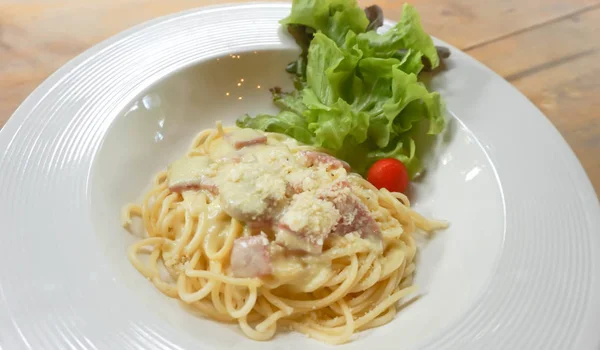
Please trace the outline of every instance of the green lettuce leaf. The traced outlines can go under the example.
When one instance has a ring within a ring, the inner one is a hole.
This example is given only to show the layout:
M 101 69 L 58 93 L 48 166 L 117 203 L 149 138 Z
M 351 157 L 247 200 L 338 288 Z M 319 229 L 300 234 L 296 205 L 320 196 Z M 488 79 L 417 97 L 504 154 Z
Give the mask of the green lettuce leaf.
M 434 135 L 445 129 L 444 106 L 438 93 L 429 91 L 418 79 L 418 74 L 426 67 L 439 65 L 439 57 L 431 39 L 423 30 L 418 14 L 412 6 L 405 4 L 400 22 L 385 34 L 379 34 L 369 28 L 369 20 L 355 0 L 294 0 L 291 14 L 281 22 L 287 26 L 304 52 L 299 59 L 287 68 L 296 75 L 294 92 L 273 91 L 273 100 L 282 112 L 276 115 L 244 116 L 237 121 L 238 126 L 286 134 L 304 143 L 325 148 L 338 157 L 348 162 L 354 170 L 364 175 L 371 164 L 382 158 L 397 158 L 405 164 L 411 177 L 418 173 L 422 166 L 417 151 L 427 134 Z M 375 23 L 376 14 L 371 14 L 371 22 Z
M 292 10 L 289 16 L 279 22 L 286 25 L 302 25 L 310 28 L 315 32 L 322 32 L 340 46 L 344 41 L 347 33 L 350 31 L 357 33 L 365 32 L 369 24 L 369 21 L 364 11 L 359 6 L 355 0 L 294 0 L 292 3 Z
M 241 128 L 249 128 L 261 130 L 269 132 L 273 132 L 285 134 L 292 137 L 305 144 L 314 144 L 314 138 L 313 133 L 308 130 L 308 126 L 304 117 L 295 113 L 287 111 L 283 111 L 274 116 L 272 115 L 262 114 L 252 117 L 245 115 L 237 120 L 236 125 Z
M 392 89 L 392 98 L 387 101 L 382 108 L 388 122 L 386 132 L 390 132 L 393 124 L 395 133 L 400 134 L 410 130 L 413 124 L 425 118 L 431 121 L 429 133 L 434 134 L 439 133 L 443 127 L 444 121 L 438 93 L 430 93 L 424 85 L 418 81 L 416 74 L 408 74 L 402 71 L 399 66 L 395 66 L 393 70 Z M 377 145 L 381 147 L 388 145 L 381 140 Z
M 340 98 L 351 99 L 351 88 L 356 66 L 360 58 L 359 53 L 341 49 L 334 42 L 322 33 L 317 33 L 314 38 L 311 44 L 308 55 L 308 63 L 306 73 L 308 86 L 313 90 L 321 102 L 325 104 L 331 104 L 335 102 Z
M 417 51 L 410 49 L 403 55 L 398 67 L 404 72 L 407 73 L 411 73 L 417 75 L 423 70 L 424 66 L 422 62 L 423 54 L 419 51 Z
M 341 46 L 344 42 L 348 32 L 361 33 L 366 31 L 369 25 L 369 21 L 363 9 L 359 7 L 355 0 L 331 0 L 330 10 L 331 16 L 328 22 L 328 27 L 321 31 L 332 39 L 336 44 Z
M 370 151 L 367 155 L 368 160 L 367 163 L 369 166 L 379 159 L 386 158 L 394 158 L 400 160 L 406 167 L 411 178 L 415 176 L 421 169 L 422 165 L 416 154 L 416 145 L 414 139 L 406 135 L 401 137 L 400 137 L 392 143 L 393 147 L 389 147 L 385 149 L 378 149 Z
M 304 114 L 309 122 L 308 129 L 315 133 L 315 141 L 318 146 L 324 147 L 336 152 L 341 149 L 346 138 L 350 137 L 354 138 L 357 142 L 362 142 L 366 141 L 369 122 L 369 114 L 353 109 L 347 102 L 340 98 L 334 104 L 327 106 L 316 101 L 315 96 L 310 90 L 305 90 L 304 101 L 307 103 L 308 109 Z
M 319 30 L 323 30 L 327 27 L 329 20 L 329 6 L 328 1 L 318 0 L 294 0 L 292 3 L 292 10 L 289 16 L 280 21 L 281 24 L 286 25 L 303 25 L 312 28 L 316 31 Z
M 379 34 L 373 31 L 358 34 L 357 39 L 357 43 L 366 56 L 372 56 L 385 58 L 401 56 L 403 51 L 410 50 L 420 52 L 428 61 L 432 69 L 439 65 L 439 58 L 436 49 L 430 36 L 423 30 L 419 16 L 415 8 L 408 4 L 404 4 L 401 20 L 392 28 L 384 34 Z
M 283 92 L 279 89 L 272 89 L 272 95 L 274 104 L 278 107 L 283 111 L 287 111 L 292 112 L 298 115 L 302 115 L 306 108 L 298 91 L 288 92 Z

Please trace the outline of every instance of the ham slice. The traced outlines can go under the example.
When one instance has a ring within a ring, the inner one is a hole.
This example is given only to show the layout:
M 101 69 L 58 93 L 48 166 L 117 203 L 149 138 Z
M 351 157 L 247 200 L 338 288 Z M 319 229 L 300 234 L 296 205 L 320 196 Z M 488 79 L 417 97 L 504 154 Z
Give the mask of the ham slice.
M 307 236 L 301 233 L 291 230 L 288 225 L 283 224 L 279 224 L 277 228 L 276 243 L 284 247 L 290 251 L 297 252 L 303 252 L 311 254 L 317 254 L 322 252 L 323 242 L 314 242 L 310 240 Z
M 223 210 L 232 217 L 255 227 L 260 227 L 273 221 L 273 217 L 286 198 L 286 183 L 272 167 L 267 164 L 257 163 L 238 163 L 231 167 L 223 170 L 222 176 L 225 180 L 219 183 L 220 199 Z
M 268 249 L 269 241 L 265 236 L 259 235 L 255 236 L 239 238 L 234 241 L 231 255 L 230 265 L 232 273 L 235 277 L 244 278 L 250 278 L 266 276 L 272 273 L 272 267 L 270 254 Z
M 332 170 L 342 168 L 346 169 L 346 171 L 350 171 L 350 167 L 349 164 L 343 161 L 328 154 L 320 152 L 314 151 L 301 151 L 297 154 L 299 154 L 305 165 L 309 167 L 316 165 L 325 165 L 328 170 Z
M 323 247 L 324 241 L 329 235 L 338 222 L 340 215 L 331 202 L 321 199 L 315 197 L 314 193 L 306 192 L 294 195 L 293 200 L 283 213 L 279 221 L 277 229 L 276 242 L 281 244 L 291 250 L 302 251 L 315 254 L 321 252 Z
M 250 146 L 254 145 L 265 144 L 267 143 L 267 136 L 255 130 L 251 129 L 237 129 L 225 135 L 225 139 L 237 150 Z
M 174 192 L 181 192 L 189 190 L 206 190 L 214 194 L 218 194 L 219 192 L 218 188 L 214 181 L 207 175 L 210 171 L 209 167 L 211 162 L 209 158 L 205 156 L 193 157 L 180 159 L 170 164 L 168 171 L 168 185 L 170 190 Z
M 205 190 L 217 196 L 219 192 L 217 185 L 209 181 L 204 180 L 200 179 L 196 179 L 196 180 L 184 183 L 180 183 L 176 185 L 168 187 L 171 191 L 181 193 L 190 190 L 195 190 L 193 191 L 201 190 Z
M 352 193 L 349 181 L 338 181 L 327 189 L 320 192 L 318 197 L 330 201 L 338 211 L 340 215 L 340 219 L 333 230 L 334 234 L 343 235 L 355 232 L 359 234 L 361 238 L 368 238 L 381 239 L 381 231 L 377 223 L 366 206 L 356 195 Z

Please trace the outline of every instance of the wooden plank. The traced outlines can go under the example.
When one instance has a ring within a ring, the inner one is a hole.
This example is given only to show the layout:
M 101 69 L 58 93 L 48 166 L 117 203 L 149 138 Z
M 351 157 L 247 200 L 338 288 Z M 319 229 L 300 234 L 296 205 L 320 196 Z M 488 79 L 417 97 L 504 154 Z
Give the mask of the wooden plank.
M 600 31 L 600 7 L 577 15 L 569 16 L 548 26 L 542 27 L 467 51 L 470 55 L 483 62 L 496 72 L 509 80 L 515 80 L 522 76 L 534 74 L 551 66 L 575 60 L 579 57 L 591 54 L 600 48 L 600 40 L 597 35 Z
M 591 180 L 598 195 L 600 191 L 600 80 L 596 79 L 600 74 L 600 50 L 595 52 L 547 69 L 540 73 L 526 76 L 514 81 L 514 85 L 531 99 L 546 115 L 553 123 L 565 138 L 575 152 Z M 535 135 L 531 135 L 534 140 Z
M 542 110 L 562 134 L 578 156 L 589 176 L 597 192 L 600 193 L 600 139 L 600 82 L 596 77 L 600 75 L 600 40 L 596 37 L 600 29 L 600 7 L 565 18 L 550 25 L 541 27 L 470 50 L 468 53 L 485 63 L 510 81 Z
M 0 91 L 4 92 L 0 98 L 0 127 L 20 102 L 48 75 L 74 56 L 100 41 L 129 27 L 155 17 L 200 6 L 222 3 L 226 0 L 174 0 L 166 1 L 144 0 L 124 0 L 116 1 L 88 0 L 79 2 L 55 0 L 38 1 L 26 0 L 16 1 L 0 0 Z M 422 15 L 424 24 L 431 33 L 462 48 L 472 46 L 570 14 L 597 4 L 600 0 L 497 0 L 474 3 L 470 0 L 446 0 L 442 1 L 412 0 Z M 364 6 L 375 3 L 380 4 L 389 18 L 397 19 L 403 2 L 395 0 L 366 0 L 360 2 Z
M 424 24 L 429 32 L 461 48 L 470 48 L 469 53 L 509 79 L 543 110 L 563 134 L 583 163 L 597 191 L 600 191 L 600 145 L 599 87 L 589 76 L 597 76 L 600 59 L 598 51 L 600 43 L 593 35 L 600 30 L 600 15 L 599 0 L 531 0 L 487 1 L 483 3 L 474 3 L 468 0 L 448 0 L 435 2 L 422 0 L 412 0 L 422 15 Z M 152 0 L 124 0 L 117 2 L 90 0 L 80 3 L 69 1 L 14 1 L 0 0 L 0 105 L 0 127 L 21 102 L 44 78 L 71 58 L 96 43 L 128 27 L 158 16 L 199 6 L 199 2 L 195 0 L 156 1 Z M 365 6 L 374 3 L 380 4 L 389 18 L 398 19 L 402 2 L 396 0 L 362 1 Z M 223 0 L 204 0 L 201 5 L 217 4 Z
M 600 1 L 596 0 L 499 0 L 489 1 L 455 0 L 436 1 L 426 0 L 410 0 L 418 9 L 422 17 L 424 25 L 429 32 L 461 49 L 476 47 L 490 41 L 496 40 L 553 22 L 563 17 L 600 6 Z M 388 0 L 383 3 L 389 4 L 396 3 L 398 0 Z

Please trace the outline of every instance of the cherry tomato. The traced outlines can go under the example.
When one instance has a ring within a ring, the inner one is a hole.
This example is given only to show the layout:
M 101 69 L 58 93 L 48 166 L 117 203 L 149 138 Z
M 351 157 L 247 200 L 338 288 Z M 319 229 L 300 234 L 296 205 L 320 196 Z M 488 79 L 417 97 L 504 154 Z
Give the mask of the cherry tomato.
M 372 165 L 367 174 L 367 180 L 377 188 L 379 189 L 384 188 L 392 192 L 403 192 L 407 189 L 409 180 L 407 169 L 401 161 L 393 158 L 385 158 L 379 160 Z

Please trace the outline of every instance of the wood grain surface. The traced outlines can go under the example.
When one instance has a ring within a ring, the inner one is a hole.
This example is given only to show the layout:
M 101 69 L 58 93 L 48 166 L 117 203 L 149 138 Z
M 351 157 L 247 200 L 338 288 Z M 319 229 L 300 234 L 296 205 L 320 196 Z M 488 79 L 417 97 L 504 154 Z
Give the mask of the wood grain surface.
M 600 193 L 600 78 L 600 0 L 489 0 L 483 1 L 461 0 L 411 0 L 420 12 L 427 32 L 465 51 L 488 66 L 511 82 L 540 108 L 564 136 L 581 161 L 598 193 Z M 95 0 L 66 1 L 54 0 L 0 0 L 0 128 L 26 96 L 51 73 L 69 60 L 93 45 L 131 26 L 156 17 L 191 8 L 240 0 L 119 0 L 115 1 Z M 388 18 L 398 19 L 403 0 L 364 0 L 361 5 L 379 4 Z

